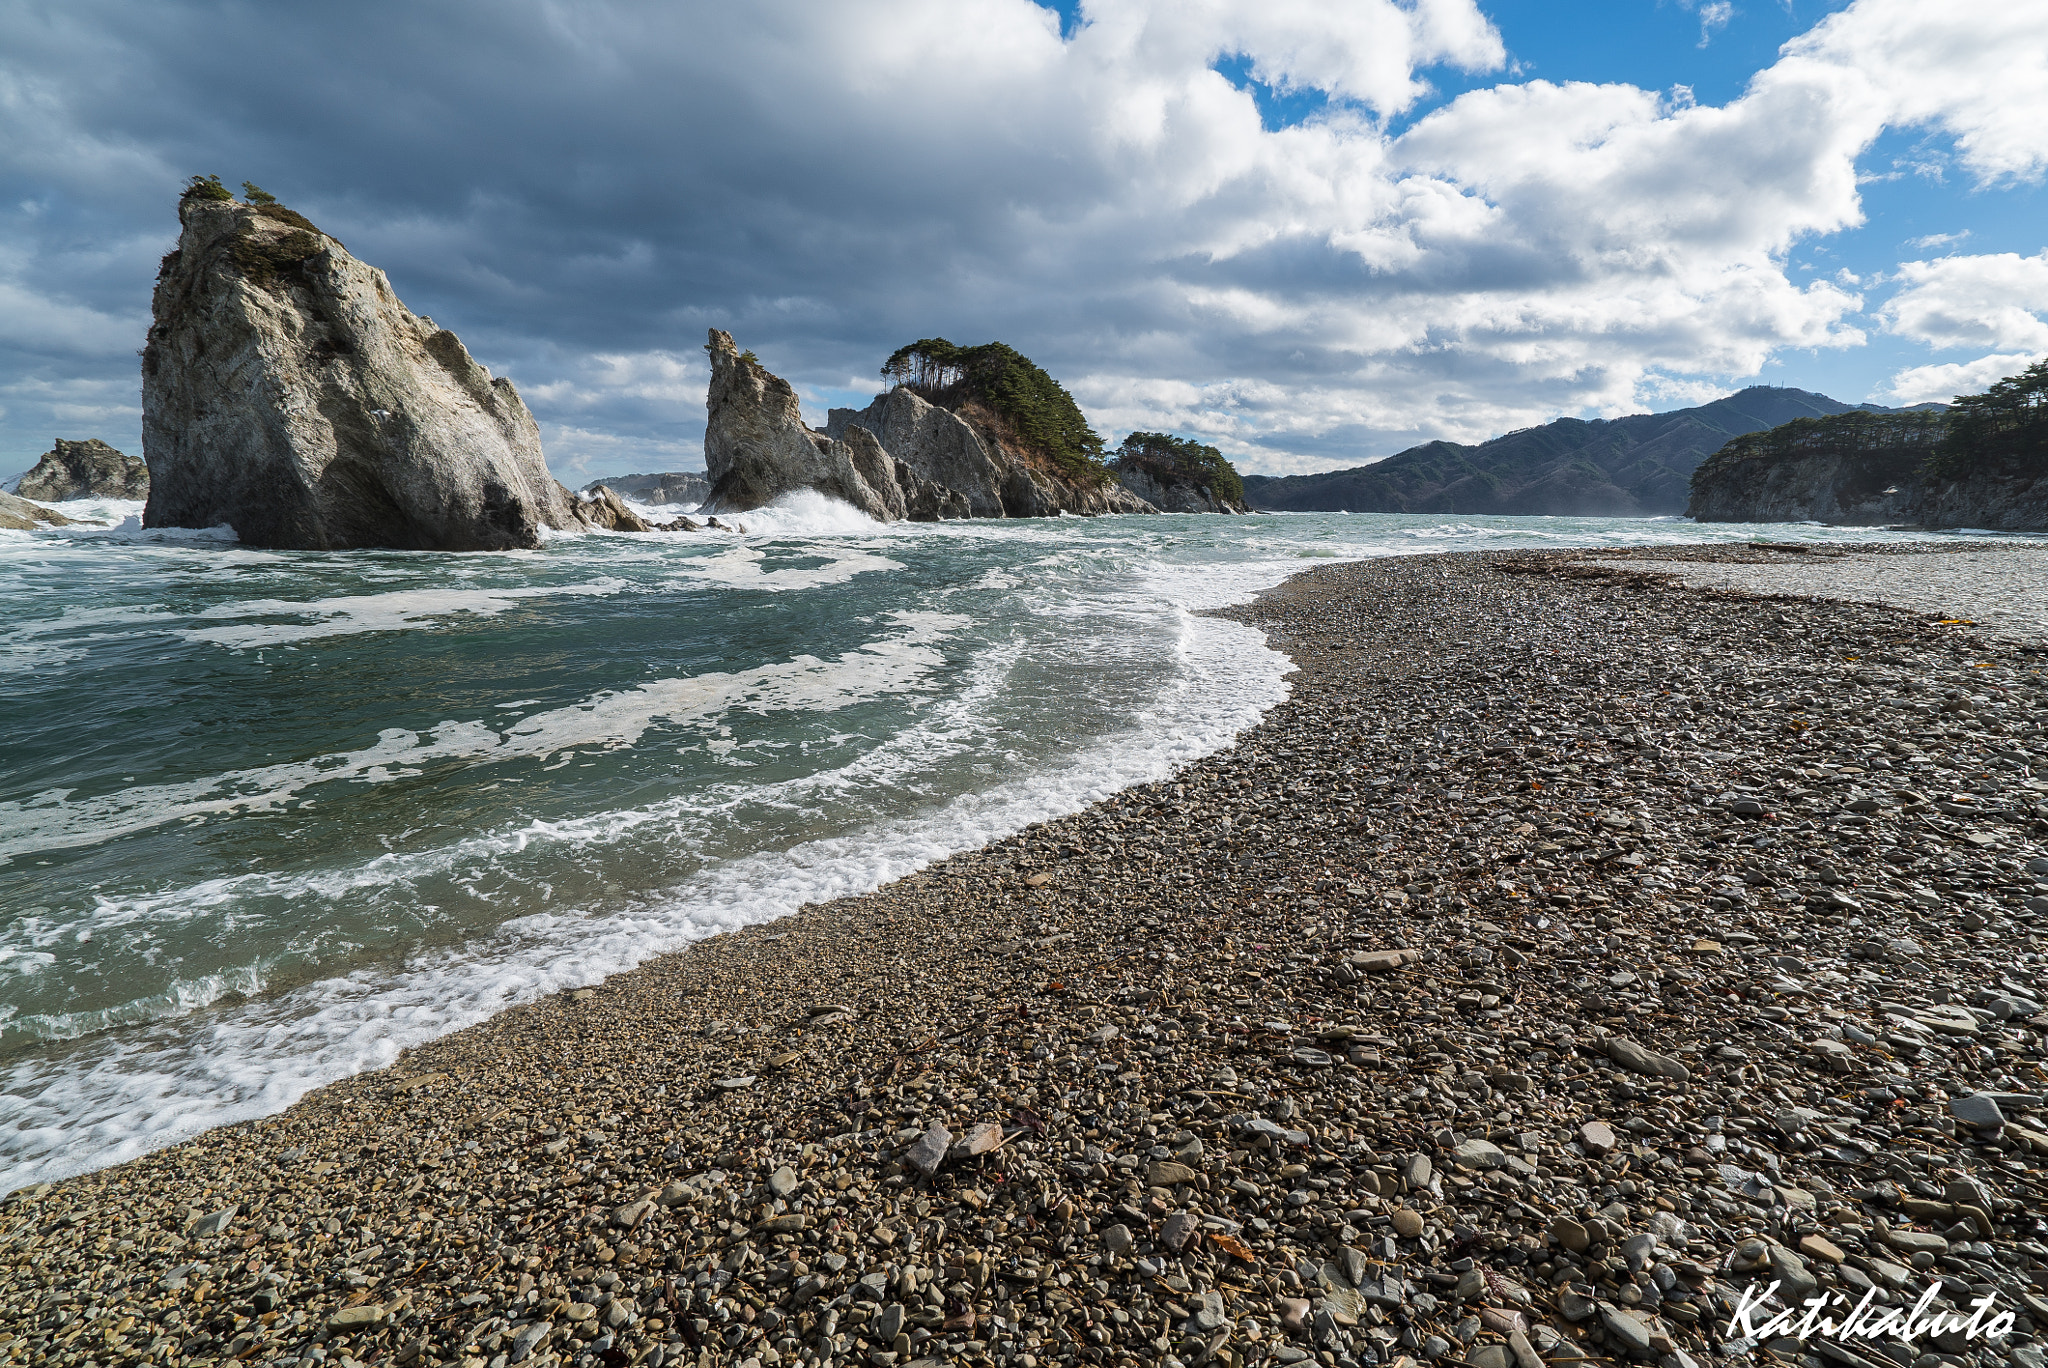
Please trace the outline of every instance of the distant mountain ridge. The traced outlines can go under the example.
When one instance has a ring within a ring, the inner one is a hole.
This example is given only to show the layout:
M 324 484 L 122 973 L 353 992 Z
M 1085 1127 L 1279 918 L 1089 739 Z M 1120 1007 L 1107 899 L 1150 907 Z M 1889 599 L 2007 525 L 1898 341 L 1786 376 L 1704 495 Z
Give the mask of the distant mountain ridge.
M 1434 440 L 1367 466 L 1312 475 L 1242 477 L 1248 505 L 1261 510 L 1589 516 L 1659 516 L 1685 512 L 1693 470 L 1731 439 L 1805 417 L 1829 416 L 1854 410 L 1890 411 L 1874 405 L 1849 405 L 1820 394 L 1796 389 L 1755 386 L 1695 408 L 1605 420 L 1563 418 L 1474 445 Z

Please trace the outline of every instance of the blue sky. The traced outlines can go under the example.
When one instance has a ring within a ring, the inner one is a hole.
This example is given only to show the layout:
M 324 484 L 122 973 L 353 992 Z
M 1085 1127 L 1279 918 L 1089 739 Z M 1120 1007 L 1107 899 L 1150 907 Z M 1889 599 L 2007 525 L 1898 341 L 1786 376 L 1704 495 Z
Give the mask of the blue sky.
M 400 295 L 521 386 L 563 479 L 701 465 L 704 329 L 724 327 L 797 385 L 812 419 L 873 392 L 880 359 L 920 335 L 1011 342 L 1061 378 L 1111 440 L 1138 427 L 1216 442 L 1246 471 L 1341 468 L 1438 436 L 1470 441 L 1554 417 L 1676 408 L 1752 383 L 1795 385 L 1854 401 L 1948 397 L 2048 354 L 2048 3 L 1530 3 L 1526 0 L 1096 0 L 1050 13 L 1026 0 L 762 0 L 752 5 L 363 0 L 345 11 L 238 0 L 25 0 L 0 15 L 0 473 L 27 466 L 55 435 L 139 442 L 136 366 L 156 259 L 175 242 L 176 187 L 195 171 L 260 182 L 389 273 Z

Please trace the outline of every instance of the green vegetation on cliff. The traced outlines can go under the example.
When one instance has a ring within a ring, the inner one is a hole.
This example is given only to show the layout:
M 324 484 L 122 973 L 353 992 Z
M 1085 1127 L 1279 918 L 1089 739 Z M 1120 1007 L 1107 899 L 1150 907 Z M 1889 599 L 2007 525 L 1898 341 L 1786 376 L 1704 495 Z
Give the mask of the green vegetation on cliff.
M 1981 395 L 1955 397 L 1947 416 L 1947 437 L 1929 464 L 1930 473 L 1943 476 L 1958 476 L 1977 469 L 2018 464 L 2039 465 L 2048 461 L 2048 361 L 2042 361 L 2015 376 L 1997 382 Z
M 1853 410 L 1824 417 L 1801 417 L 1763 431 L 1736 436 L 1703 462 L 1692 476 L 1695 489 L 1723 477 L 1733 466 L 1752 461 L 1775 461 L 1818 456 L 1879 458 L 1902 474 L 1924 462 L 1944 442 L 1947 415 L 1937 410 L 1866 411 Z
M 1163 484 L 1183 480 L 1207 491 L 1219 502 L 1242 506 L 1244 501 L 1244 484 L 1238 472 L 1216 447 L 1162 433 L 1132 432 L 1122 442 L 1111 465 L 1114 470 L 1143 472 Z
M 1050 375 L 1014 349 L 998 341 L 964 348 L 941 338 L 927 338 L 898 349 L 880 369 L 883 379 L 910 388 L 928 401 L 972 418 L 974 408 L 986 410 L 1000 441 L 1022 455 L 1042 458 L 1070 477 L 1105 484 L 1112 478 L 1102 463 L 1103 443 L 1068 392 Z

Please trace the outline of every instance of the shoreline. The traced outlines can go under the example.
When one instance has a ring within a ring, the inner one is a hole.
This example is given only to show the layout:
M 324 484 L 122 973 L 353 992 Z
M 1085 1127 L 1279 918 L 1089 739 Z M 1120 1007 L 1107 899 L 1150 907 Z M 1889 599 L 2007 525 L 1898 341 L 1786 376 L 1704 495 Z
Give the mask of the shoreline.
M 1883 1125 L 1894 1110 L 1936 1136 L 1945 1095 L 1900 1102 L 1894 1068 L 1846 1030 L 1897 1034 L 1857 973 L 1892 962 L 1860 921 L 1892 879 L 1837 867 L 1883 830 L 1974 860 L 2042 847 L 2039 809 L 1949 842 L 1953 798 L 1855 811 L 1876 768 L 1837 765 L 1814 792 L 1855 791 L 1828 816 L 1732 794 L 1761 724 L 1785 733 L 1786 713 L 1719 690 L 1736 717 L 1667 704 L 1661 685 L 1749 658 L 1815 715 L 1874 720 L 1880 670 L 1985 683 L 2039 669 L 2034 652 L 1864 605 L 1755 599 L 1689 589 L 1608 562 L 1673 558 L 1657 546 L 1637 552 L 1452 553 L 1317 566 L 1235 610 L 1295 661 L 1294 694 L 1229 746 L 1180 772 L 876 890 L 705 941 L 589 988 L 511 1010 L 304 1098 L 290 1110 L 5 1201 L 0 1356 L 42 1362 L 294 1361 L 316 1341 L 326 1362 L 779 1362 L 913 1360 L 1388 1362 L 1404 1354 L 1502 1368 L 1537 1355 L 1709 1353 L 1715 1296 L 1743 1280 L 1707 1259 L 1769 1234 L 1816 1279 L 1854 1281 L 1805 1238 L 1869 1265 L 1903 1256 L 1874 1214 L 1916 1216 L 1815 1182 L 1827 1127 Z M 1955 882 L 1961 913 L 1888 916 L 1954 959 L 1884 993 L 1983 989 L 1979 935 L 2026 910 L 1983 913 Z M 2038 1059 L 2039 1027 L 1971 1022 L 1992 1061 L 1927 1054 L 1969 1087 Z M 1797 862 L 1751 882 L 1754 830 L 1834 856 L 1834 877 Z M 2005 1251 L 2019 1200 L 1994 1168 L 1970 1207 Z M 1963 778 L 1981 756 L 1971 728 L 1944 728 L 1927 764 Z M 924 1177 L 915 1144 L 937 1120 L 964 1151 Z M 2033 1142 L 1985 1152 L 1964 1128 L 1940 1167 L 1970 1170 Z M 1861 1097 L 1854 1121 L 1803 1096 L 1821 1083 Z M 1731 1153 L 1773 1199 L 1719 1181 Z M 1830 969 L 1764 963 L 1773 938 Z M 1791 555 L 1712 546 L 1702 560 Z M 1654 1234 L 1642 1271 L 1621 1250 Z

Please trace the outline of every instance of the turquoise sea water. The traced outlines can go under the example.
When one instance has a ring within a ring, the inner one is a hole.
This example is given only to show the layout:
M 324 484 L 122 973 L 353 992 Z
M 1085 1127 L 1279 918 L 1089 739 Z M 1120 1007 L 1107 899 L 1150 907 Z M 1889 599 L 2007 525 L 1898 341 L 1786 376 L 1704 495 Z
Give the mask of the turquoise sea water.
M 747 535 L 565 536 L 538 553 L 279 553 L 240 548 L 229 535 L 142 533 L 136 504 L 66 505 L 115 525 L 0 538 L 0 939 L 0 1191 L 120 1160 L 209 1126 L 279 1110 L 314 1086 L 392 1061 L 401 1048 L 734 926 L 870 887 L 1221 748 L 1286 694 L 1288 663 L 1251 630 L 1199 612 L 1244 599 L 1316 561 L 1447 550 L 1747 539 L 1760 529 L 1658 520 L 1312 515 L 1066 519 L 881 527 L 814 496 L 746 518 Z M 1898 539 L 1891 534 L 1774 526 L 1774 538 Z

